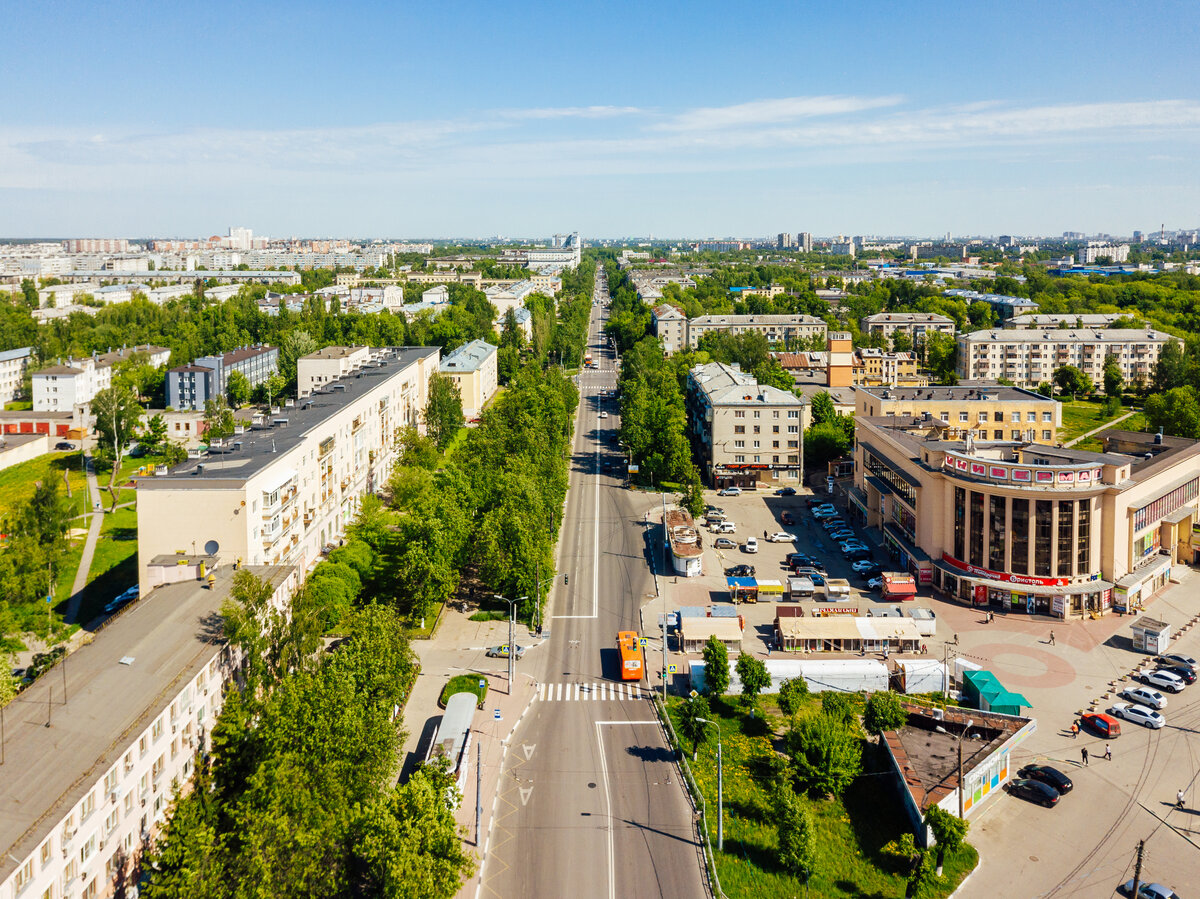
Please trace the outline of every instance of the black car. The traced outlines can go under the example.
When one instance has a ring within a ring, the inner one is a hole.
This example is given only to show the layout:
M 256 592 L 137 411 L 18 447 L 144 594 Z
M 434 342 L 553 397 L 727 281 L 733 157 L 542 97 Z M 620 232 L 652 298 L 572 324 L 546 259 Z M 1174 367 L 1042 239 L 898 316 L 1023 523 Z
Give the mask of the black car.
M 785 564 L 792 567 L 797 566 L 806 566 L 815 567 L 812 557 L 804 553 L 797 552 L 786 555 Z
M 72 443 L 63 441 L 56 444 L 55 449 L 61 451 L 69 451 L 75 449 L 75 445 Z
M 868 560 L 873 558 L 873 554 L 870 550 L 864 549 L 858 549 L 846 555 L 846 560 L 852 563 L 861 560 Z
M 883 571 L 882 565 L 875 564 L 865 570 L 857 572 L 860 577 L 868 581 L 881 575 Z
M 1010 781 L 1005 786 L 1005 790 L 1011 794 L 1046 807 L 1051 808 L 1056 805 L 1060 797 L 1060 793 L 1052 787 L 1037 780 L 1023 778 Z
M 796 490 L 792 487 L 784 487 L 779 489 L 774 493 L 778 496 L 792 496 L 796 494 Z
M 1197 678 L 1195 670 L 1188 666 L 1181 665 L 1160 664 L 1158 669 L 1175 674 L 1188 684 L 1196 683 Z
M 1062 795 L 1073 790 L 1073 784 L 1069 777 L 1053 767 L 1035 764 L 1026 766 L 1018 771 L 1018 777 L 1039 781 L 1049 786 Z
M 725 569 L 725 576 L 730 577 L 751 577 L 755 576 L 755 566 L 741 564 Z

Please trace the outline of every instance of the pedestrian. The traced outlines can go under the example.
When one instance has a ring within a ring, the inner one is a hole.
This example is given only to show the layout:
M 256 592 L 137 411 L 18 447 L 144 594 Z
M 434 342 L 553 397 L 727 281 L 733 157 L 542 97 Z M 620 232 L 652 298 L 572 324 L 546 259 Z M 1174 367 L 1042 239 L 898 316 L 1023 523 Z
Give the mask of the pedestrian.
M 1176 807 L 1179 809 L 1183 809 L 1184 807 L 1185 794 L 1183 789 L 1177 790 L 1177 796 Z
M 1112 761 L 1111 744 L 1106 743 L 1104 758 L 1108 761 Z
M 1079 728 L 1079 723 L 1073 722 L 1071 726 L 1071 731 L 1073 739 L 1077 739 Z
M 1049 637 L 1049 641 L 1050 645 L 1055 646 L 1055 636 L 1053 631 L 1051 631 Z
M 1088 749 L 1084 746 L 1081 750 L 1081 754 L 1082 760 L 1085 766 L 1089 765 L 1089 756 Z

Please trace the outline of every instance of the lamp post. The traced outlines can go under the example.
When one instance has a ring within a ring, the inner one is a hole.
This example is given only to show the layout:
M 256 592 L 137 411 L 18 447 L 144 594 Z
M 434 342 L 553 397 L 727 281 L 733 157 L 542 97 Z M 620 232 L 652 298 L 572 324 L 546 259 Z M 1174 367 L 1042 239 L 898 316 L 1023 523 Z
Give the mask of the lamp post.
M 964 816 L 964 793 L 963 770 L 963 759 L 962 742 L 969 730 L 973 725 L 973 719 L 968 719 L 967 723 L 963 731 L 958 740 L 957 748 L 958 760 L 958 815 L 961 820 Z
M 523 596 L 514 599 L 510 599 L 498 594 L 493 594 L 494 598 L 504 601 L 509 604 L 508 669 L 508 677 L 509 691 L 511 695 L 512 684 L 514 677 L 514 666 L 516 651 L 514 641 L 515 605 L 529 597 Z
M 720 726 L 718 722 L 697 717 L 696 721 L 707 724 L 713 724 L 718 729 L 718 747 L 717 751 L 718 773 L 718 850 L 723 852 L 723 765 L 721 735 Z

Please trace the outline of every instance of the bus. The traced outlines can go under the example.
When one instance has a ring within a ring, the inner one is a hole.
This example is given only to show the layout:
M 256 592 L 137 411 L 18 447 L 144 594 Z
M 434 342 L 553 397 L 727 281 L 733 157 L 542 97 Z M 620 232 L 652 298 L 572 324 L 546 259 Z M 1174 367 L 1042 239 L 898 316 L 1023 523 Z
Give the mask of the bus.
M 618 643 L 621 660 L 621 680 L 641 680 L 644 675 L 644 659 L 638 632 L 626 631 L 618 633 Z
M 471 735 L 474 717 L 479 700 L 475 693 L 463 691 L 452 695 L 447 701 L 444 714 L 435 732 L 426 757 L 426 763 L 445 758 L 448 762 L 448 771 L 453 776 L 460 795 L 465 791 L 470 759 Z
M 584 358 L 584 367 L 589 368 L 593 367 L 593 358 L 591 353 L 585 353 Z

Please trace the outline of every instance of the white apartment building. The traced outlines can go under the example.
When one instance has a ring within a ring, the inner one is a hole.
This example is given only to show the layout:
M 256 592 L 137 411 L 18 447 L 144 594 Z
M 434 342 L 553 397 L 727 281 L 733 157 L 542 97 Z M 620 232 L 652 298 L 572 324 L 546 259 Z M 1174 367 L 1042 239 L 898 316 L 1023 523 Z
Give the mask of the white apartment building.
M 404 306 L 404 288 L 397 285 L 385 285 L 380 287 L 351 287 L 349 293 L 349 305 L 354 306 L 376 304 L 387 310 L 396 311 Z
M 212 727 L 223 704 L 224 689 L 241 661 L 224 641 L 214 641 L 203 622 L 216 615 L 232 588 L 233 566 L 211 567 L 211 558 L 172 555 L 156 562 L 164 583 L 125 611 L 57 669 L 42 676 L 6 709 L 4 776 L 0 781 L 0 895 L 6 899 L 58 899 L 107 896 L 142 844 L 164 823 L 175 787 L 187 788 L 197 754 L 210 750 Z M 273 601 L 283 608 L 299 583 L 296 568 L 250 568 L 274 587 Z
M 93 253 L 100 254 L 127 254 L 130 250 L 128 239 L 92 239 L 71 239 L 63 241 L 63 248 L 66 253 L 75 254 Z
M 321 387 L 346 376 L 360 369 L 373 358 L 370 347 L 361 346 L 357 347 L 329 346 L 300 358 L 297 364 L 297 372 L 298 396 L 302 399 Z
M 1082 265 L 1092 265 L 1104 258 L 1110 259 L 1112 263 L 1123 263 L 1128 261 L 1130 249 L 1129 244 L 1122 244 L 1118 245 L 1105 242 L 1089 241 L 1086 247 L 1080 248 L 1077 252 L 1078 263 Z
M 477 417 L 482 409 L 498 389 L 498 348 L 481 339 L 476 339 L 460 347 L 441 359 L 440 372 L 449 377 L 460 389 L 463 413 L 468 419 Z
M 431 305 L 444 305 L 449 303 L 449 289 L 444 285 L 437 285 L 422 292 L 422 298 L 421 302 Z
M 1114 356 L 1120 365 L 1126 384 L 1148 383 L 1163 347 L 1170 341 L 1181 343 L 1179 339 L 1152 329 L 1051 329 L 1038 331 L 1020 330 L 984 330 L 958 336 L 958 376 L 965 380 L 994 380 L 1005 378 L 1019 387 L 1033 388 L 1043 381 L 1052 381 L 1055 370 L 1065 365 L 1075 366 L 1088 375 L 1096 386 L 1103 385 L 1103 369 L 1108 356 Z
M 512 284 L 490 286 L 484 292 L 487 298 L 497 310 L 498 317 L 503 317 L 508 309 L 523 305 L 526 297 L 535 291 L 532 280 L 523 280 Z
M 62 363 L 35 372 L 32 377 L 32 398 L 34 411 L 71 412 L 77 407 L 90 403 L 97 393 L 111 386 L 113 366 L 132 357 L 136 353 L 145 353 L 155 369 L 166 364 L 170 356 L 170 349 L 151 345 L 138 345 L 80 359 L 69 359 Z
M 406 425 L 423 429 L 422 415 L 426 407 L 429 379 L 438 367 L 440 348 L 403 347 L 369 350 L 369 359 L 358 368 L 347 368 L 341 377 L 315 383 L 314 391 L 270 415 L 260 417 L 201 459 L 190 459 L 169 470 L 162 468 L 138 482 L 138 539 L 139 581 L 144 592 L 152 583 L 146 560 L 181 552 L 209 554 L 220 564 L 287 564 L 306 569 L 327 544 L 338 540 L 356 515 L 362 495 L 377 490 L 391 472 L 399 433 Z
M 796 338 L 827 337 L 827 325 L 822 319 L 808 315 L 705 315 L 687 321 L 687 346 L 693 349 L 697 348 L 703 334 L 715 331 L 724 331 L 735 334 L 755 332 L 763 334 L 770 344 L 782 343 Z
M 933 332 L 942 333 L 952 336 L 957 332 L 954 320 L 941 314 L 913 312 L 889 312 L 871 315 L 860 320 L 860 329 L 863 333 L 880 334 L 890 339 L 897 333 L 903 333 L 914 339 Z
M 32 352 L 31 346 L 0 352 L 0 405 L 15 400 L 21 391 L 24 377 L 30 363 Z

